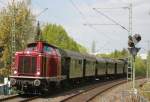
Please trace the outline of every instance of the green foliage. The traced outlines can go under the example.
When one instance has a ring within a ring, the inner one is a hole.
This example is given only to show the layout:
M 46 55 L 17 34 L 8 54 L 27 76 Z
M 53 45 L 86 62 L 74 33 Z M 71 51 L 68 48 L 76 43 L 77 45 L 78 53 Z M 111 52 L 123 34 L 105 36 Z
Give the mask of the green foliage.
M 143 96 L 150 101 L 150 92 L 149 94 L 150 88 L 150 83 L 148 83 L 150 82 L 146 83 L 141 87 L 139 91 L 142 96 Z M 146 91 L 148 92 L 145 92 Z
M 0 69 L 0 77 L 8 77 L 10 73 L 10 65 L 9 67 L 3 68 Z
M 113 52 L 109 54 L 98 54 L 97 56 L 105 58 L 112 58 L 116 59 L 127 58 L 128 54 L 128 51 L 125 49 L 121 50 L 123 51 L 118 51 L 116 50 Z
M 67 49 L 79 52 L 86 52 L 86 49 L 82 46 L 77 43 L 70 37 L 69 37 L 67 33 L 61 25 L 51 24 L 47 24 L 45 25 L 44 25 L 42 33 L 43 37 L 42 38 L 49 43 L 54 45 L 63 49 Z
M 139 57 L 136 57 L 135 63 L 136 73 L 137 76 L 146 76 L 146 61 L 142 60 L 141 57 L 137 56 Z
M 140 57 L 138 57 L 140 56 L 136 57 L 135 64 L 136 71 L 135 69 L 136 72 L 136 75 L 139 76 L 145 76 L 146 74 L 146 61 L 145 61 Z M 121 58 L 125 59 L 123 58 L 128 58 L 128 51 L 125 49 L 121 50 L 123 51 L 118 51 L 116 50 L 113 52 L 109 54 L 98 54 L 97 56 L 105 58 L 110 58 L 119 59 L 123 59 Z
M 147 62 L 147 66 L 150 67 L 150 51 L 148 51 Z
M 16 50 L 20 50 L 23 49 L 29 40 L 33 40 L 28 38 L 34 38 L 31 36 L 34 36 L 34 32 L 33 32 L 35 27 L 34 26 L 35 18 L 31 12 L 29 8 L 29 2 L 27 1 L 16 1 L 18 2 L 10 3 L 9 3 L 7 7 L 3 8 L 0 12 L 0 42 L 0 46 L 4 46 L 4 50 L 3 52 L 2 59 L 1 59 L 4 63 L 5 66 L 3 67 L 7 67 L 10 66 L 11 62 L 11 41 L 13 28 L 14 28 L 15 38 L 16 46 Z M 15 25 L 16 26 L 13 26 L 13 22 Z M 15 20 L 15 23 L 14 22 Z
M 78 45 L 79 51 L 82 53 L 87 53 L 87 49 L 81 45 L 79 43 Z

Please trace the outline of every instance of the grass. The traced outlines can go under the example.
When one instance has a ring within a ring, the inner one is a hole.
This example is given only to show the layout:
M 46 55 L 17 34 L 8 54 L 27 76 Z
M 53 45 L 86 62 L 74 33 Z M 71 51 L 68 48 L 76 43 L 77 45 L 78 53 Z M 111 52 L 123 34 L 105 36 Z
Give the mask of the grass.
M 150 82 L 148 82 L 144 84 L 140 89 L 140 94 L 146 98 L 150 101 Z

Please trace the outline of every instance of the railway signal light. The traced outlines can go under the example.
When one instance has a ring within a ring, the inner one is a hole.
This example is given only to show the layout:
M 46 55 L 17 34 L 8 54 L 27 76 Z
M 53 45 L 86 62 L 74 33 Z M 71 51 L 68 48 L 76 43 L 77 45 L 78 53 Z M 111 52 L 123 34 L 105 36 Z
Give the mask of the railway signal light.
M 138 34 L 133 35 L 133 38 L 132 38 L 135 45 L 140 42 L 138 41 L 141 41 L 141 36 Z
M 128 46 L 131 47 L 135 47 L 135 45 L 141 41 L 141 36 L 138 34 L 134 34 L 136 35 L 130 36 L 128 38 Z
M 134 34 L 136 35 L 130 36 L 128 38 L 128 44 L 129 48 L 128 49 L 129 51 L 132 55 L 133 56 L 135 57 L 141 48 L 138 48 L 134 45 L 137 45 L 141 40 L 141 36 L 138 34 Z
M 135 45 L 133 41 L 132 36 L 127 37 L 129 38 L 128 41 L 128 46 L 130 47 L 134 47 Z

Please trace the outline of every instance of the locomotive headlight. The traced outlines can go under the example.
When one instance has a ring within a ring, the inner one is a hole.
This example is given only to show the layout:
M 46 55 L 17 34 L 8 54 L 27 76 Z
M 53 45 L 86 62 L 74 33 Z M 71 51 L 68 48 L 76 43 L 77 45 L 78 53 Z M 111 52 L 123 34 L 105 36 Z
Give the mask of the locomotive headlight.
M 41 81 L 37 79 L 35 81 L 34 79 L 34 84 L 35 86 L 39 86 L 41 83 Z
M 40 72 L 38 70 L 36 74 L 39 75 L 40 75 Z
M 29 50 L 28 52 L 27 50 L 27 54 L 30 54 Z
M 14 73 L 15 74 L 19 73 L 15 70 Z

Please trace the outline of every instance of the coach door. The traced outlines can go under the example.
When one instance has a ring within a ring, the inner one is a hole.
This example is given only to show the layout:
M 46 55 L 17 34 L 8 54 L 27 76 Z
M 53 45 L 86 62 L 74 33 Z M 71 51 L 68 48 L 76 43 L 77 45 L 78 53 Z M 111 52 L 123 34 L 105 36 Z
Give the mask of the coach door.
M 67 58 L 69 57 L 65 58 L 64 59 L 64 63 L 62 63 L 63 65 L 63 70 L 62 68 L 63 75 L 67 75 L 67 79 L 69 79 L 69 74 L 70 62 L 71 58 Z
M 117 74 L 117 67 L 118 67 L 116 62 L 115 65 L 115 74 Z

